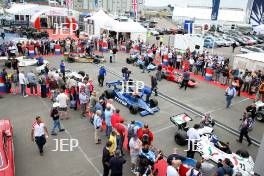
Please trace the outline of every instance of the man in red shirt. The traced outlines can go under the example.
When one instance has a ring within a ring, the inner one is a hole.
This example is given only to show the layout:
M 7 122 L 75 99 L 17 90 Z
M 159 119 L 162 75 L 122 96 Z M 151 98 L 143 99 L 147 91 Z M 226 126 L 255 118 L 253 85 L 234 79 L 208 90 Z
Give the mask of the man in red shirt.
M 138 129 L 137 135 L 138 133 L 138 137 L 143 143 L 145 142 L 143 138 L 145 138 L 142 136 L 148 136 L 148 142 L 147 142 L 150 146 L 151 144 L 152 143 L 154 139 L 154 135 L 153 134 L 148 127 L 147 123 L 146 125 L 145 123 L 144 126 L 145 127 Z
M 118 109 L 117 108 L 114 114 L 113 112 L 111 119 L 111 123 L 114 128 L 117 128 L 115 127 L 117 123 L 123 123 L 124 122 L 124 118 L 120 116 L 119 112 L 120 114 L 120 110 Z

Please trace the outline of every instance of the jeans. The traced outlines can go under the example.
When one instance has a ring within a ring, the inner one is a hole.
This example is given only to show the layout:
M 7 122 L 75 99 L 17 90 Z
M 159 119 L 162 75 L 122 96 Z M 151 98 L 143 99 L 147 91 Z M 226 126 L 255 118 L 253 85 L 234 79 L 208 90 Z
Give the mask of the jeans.
M 46 141 L 46 139 L 44 135 L 37 137 L 35 137 L 35 141 L 39 149 L 39 152 L 42 153 L 43 153 L 43 146 L 45 145 Z
M 34 88 L 35 94 L 38 94 L 37 85 L 36 83 L 29 83 L 30 87 L 30 92 L 32 96 L 33 92 L 33 90 Z
M 229 95 L 227 96 L 226 97 L 227 104 L 226 108 L 230 108 L 229 107 L 231 104 L 231 102 L 233 98 L 234 97 Z
M 112 126 L 106 126 L 106 136 L 109 137 L 111 132 L 112 132 Z
M 54 120 L 53 123 L 52 133 L 54 134 L 57 127 L 58 127 L 59 130 L 61 130 L 60 120 L 58 119 L 59 120 Z
M 240 132 L 239 142 L 242 143 L 243 139 L 244 135 L 245 136 L 249 144 L 251 144 L 251 141 L 248 135 L 248 128 L 243 127 Z
M 26 85 L 24 84 L 19 85 L 21 86 L 21 95 L 23 96 L 27 95 L 26 90 Z

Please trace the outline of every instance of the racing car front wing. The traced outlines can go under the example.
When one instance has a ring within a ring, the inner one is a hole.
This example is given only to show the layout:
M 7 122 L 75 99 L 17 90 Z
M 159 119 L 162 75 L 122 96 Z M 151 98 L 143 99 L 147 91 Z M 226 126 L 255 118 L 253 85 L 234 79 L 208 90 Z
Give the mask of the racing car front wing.
M 148 115 L 152 114 L 150 115 L 152 115 L 156 112 L 160 111 L 160 108 L 156 106 L 157 107 L 150 108 L 146 110 L 140 112 L 140 114 L 142 117 Z

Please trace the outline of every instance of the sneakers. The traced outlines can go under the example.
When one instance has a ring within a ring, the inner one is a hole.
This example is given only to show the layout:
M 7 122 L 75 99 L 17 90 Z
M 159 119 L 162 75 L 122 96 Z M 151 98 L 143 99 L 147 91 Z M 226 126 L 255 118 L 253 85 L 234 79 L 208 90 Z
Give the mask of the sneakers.
M 65 129 L 60 129 L 59 132 L 61 132 L 65 131 Z
M 51 133 L 51 135 L 56 136 L 58 135 L 55 133 Z
M 24 95 L 24 97 L 28 97 L 28 95 Z

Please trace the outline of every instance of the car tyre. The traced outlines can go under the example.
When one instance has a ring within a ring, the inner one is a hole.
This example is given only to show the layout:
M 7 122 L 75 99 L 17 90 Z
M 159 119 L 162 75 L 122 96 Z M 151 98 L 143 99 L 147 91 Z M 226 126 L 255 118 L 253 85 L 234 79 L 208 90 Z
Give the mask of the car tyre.
M 85 72 L 83 71 L 79 71 L 78 74 L 79 74 L 83 77 L 85 77 Z
M 257 113 L 256 114 L 256 119 L 259 121 L 264 122 L 264 114 L 259 112 Z
M 107 99 L 110 99 L 114 97 L 114 93 L 112 89 L 108 89 L 104 91 L 105 95 Z
M 241 149 L 240 149 L 236 151 L 236 154 L 242 157 L 243 158 L 248 158 L 250 156 L 247 150 Z
M 130 59 L 128 57 L 126 60 L 127 64 L 131 64 L 132 63 Z
M 174 138 L 176 143 L 181 146 L 183 146 L 187 144 L 188 143 L 187 138 L 188 140 L 187 132 L 183 130 L 178 130 L 175 134 Z
M 137 114 L 138 111 L 138 107 L 134 105 L 131 105 L 129 108 L 131 114 Z
M 153 99 L 155 98 L 149 100 L 151 101 L 149 102 L 150 104 L 151 109 L 152 108 L 157 106 L 158 104 L 158 103 L 157 99 Z

